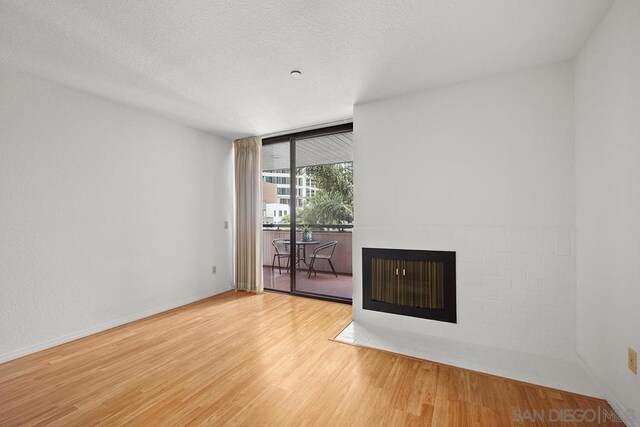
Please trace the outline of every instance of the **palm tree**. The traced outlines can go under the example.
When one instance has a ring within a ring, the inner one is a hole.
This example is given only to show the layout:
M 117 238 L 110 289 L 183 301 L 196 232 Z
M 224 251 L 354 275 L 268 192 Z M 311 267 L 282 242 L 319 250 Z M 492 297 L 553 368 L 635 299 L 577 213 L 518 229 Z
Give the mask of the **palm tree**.
M 344 224 L 353 222 L 353 181 L 352 162 L 332 165 L 322 165 L 307 167 L 305 173 L 314 180 L 319 190 L 313 197 L 308 200 L 304 208 L 300 211 L 299 216 L 302 221 L 309 224 Z
M 311 224 L 338 224 L 351 223 L 353 219 L 353 213 L 352 202 L 345 201 L 342 194 L 336 191 L 330 192 L 320 190 L 315 196 L 310 199 L 305 207 L 300 212 L 300 216 L 303 222 Z

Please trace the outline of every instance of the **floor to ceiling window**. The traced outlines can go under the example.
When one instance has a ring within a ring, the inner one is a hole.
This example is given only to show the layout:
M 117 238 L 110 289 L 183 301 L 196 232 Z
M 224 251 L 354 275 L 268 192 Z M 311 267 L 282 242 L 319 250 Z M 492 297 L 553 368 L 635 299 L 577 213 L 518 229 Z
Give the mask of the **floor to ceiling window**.
M 263 166 L 263 264 L 265 289 L 349 302 L 352 296 L 352 252 L 353 200 L 353 164 L 352 123 L 264 139 L 262 156 Z

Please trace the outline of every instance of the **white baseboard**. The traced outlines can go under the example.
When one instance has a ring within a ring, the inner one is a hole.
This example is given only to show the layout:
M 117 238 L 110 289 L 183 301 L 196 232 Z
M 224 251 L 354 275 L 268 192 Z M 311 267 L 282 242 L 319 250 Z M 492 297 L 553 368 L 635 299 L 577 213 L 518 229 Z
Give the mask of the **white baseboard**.
M 596 382 L 597 382 L 603 392 L 608 403 L 624 423 L 627 427 L 640 427 L 640 420 L 638 419 L 638 415 L 632 417 L 629 411 L 620 401 L 607 381 L 590 365 L 585 361 L 579 353 L 577 354 L 579 362 Z
M 40 351 L 72 341 L 119 326 L 188 304 L 228 291 L 228 289 L 217 289 L 215 290 L 180 299 L 169 304 L 149 309 L 139 313 L 104 323 L 56 338 L 35 344 L 13 351 L 6 353 L 0 355 L 0 364 L 12 360 Z

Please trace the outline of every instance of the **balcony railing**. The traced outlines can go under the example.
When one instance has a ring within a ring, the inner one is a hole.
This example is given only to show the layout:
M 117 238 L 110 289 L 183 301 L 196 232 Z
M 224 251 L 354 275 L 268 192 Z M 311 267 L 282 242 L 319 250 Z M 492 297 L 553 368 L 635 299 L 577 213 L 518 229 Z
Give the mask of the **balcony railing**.
M 305 224 L 303 225 L 308 226 L 315 232 L 316 230 L 321 231 L 340 231 L 342 232 L 349 231 L 353 228 L 353 224 Z M 291 228 L 291 224 L 287 223 L 263 223 L 263 229 L 280 230 L 288 230 Z M 302 226 L 298 224 L 297 229 L 301 230 Z
M 340 274 L 352 275 L 352 235 L 351 230 L 354 226 L 350 224 L 339 225 L 312 224 L 313 240 L 321 242 L 319 244 L 333 241 L 338 241 L 332 260 L 336 271 Z M 272 242 L 275 239 L 290 239 L 290 224 L 263 224 L 263 264 L 270 267 L 275 251 Z M 318 262 L 319 271 L 330 271 L 327 261 Z M 302 236 L 301 227 L 298 227 L 296 235 L 297 240 L 302 241 Z M 309 261 L 309 257 L 313 251 L 313 246 L 307 248 L 307 262 Z

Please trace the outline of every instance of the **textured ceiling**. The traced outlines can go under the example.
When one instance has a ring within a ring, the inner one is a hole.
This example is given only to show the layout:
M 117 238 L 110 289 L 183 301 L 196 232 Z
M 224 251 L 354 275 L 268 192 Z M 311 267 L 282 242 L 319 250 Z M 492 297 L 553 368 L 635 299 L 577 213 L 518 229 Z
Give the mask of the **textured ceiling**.
M 611 4 L 610 0 L 333 0 L 322 1 L 284 0 L 223 1 L 201 0 L 0 0 L 0 60 L 53 80 L 135 106 L 149 109 L 190 125 L 229 137 L 271 133 L 351 117 L 353 104 L 491 74 L 572 58 Z M 304 75 L 296 80 L 288 75 L 291 69 L 300 69 Z

